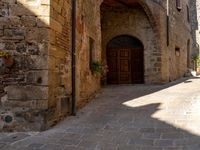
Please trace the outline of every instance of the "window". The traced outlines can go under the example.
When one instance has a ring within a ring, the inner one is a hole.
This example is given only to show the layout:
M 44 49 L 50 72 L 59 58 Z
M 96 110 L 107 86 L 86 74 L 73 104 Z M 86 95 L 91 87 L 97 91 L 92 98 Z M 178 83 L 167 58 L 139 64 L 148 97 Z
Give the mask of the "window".
M 177 47 L 175 49 L 175 54 L 178 58 L 180 55 L 180 49 L 181 48 Z
M 95 55 L 95 50 L 94 52 L 95 48 L 94 50 L 95 43 L 94 39 L 90 37 L 89 38 L 89 64 L 91 69 L 91 64 L 93 63 L 95 58 L 94 59 Z
M 182 0 L 176 0 L 176 6 L 178 11 L 181 11 L 182 9 Z
M 187 45 L 187 67 L 190 68 L 190 40 L 188 38 Z
M 187 8 L 187 21 L 190 22 L 190 14 L 188 5 L 186 6 Z

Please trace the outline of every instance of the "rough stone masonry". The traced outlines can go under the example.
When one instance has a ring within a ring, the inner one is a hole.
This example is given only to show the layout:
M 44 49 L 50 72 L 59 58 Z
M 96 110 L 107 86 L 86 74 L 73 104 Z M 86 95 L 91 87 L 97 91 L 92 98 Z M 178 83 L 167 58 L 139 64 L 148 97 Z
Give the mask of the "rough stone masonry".
M 71 43 L 72 7 L 71 0 L 0 0 L 0 119 L 0 130 L 4 130 L 11 131 L 44 130 L 54 125 L 70 113 L 72 87 L 71 82 Z M 187 7 L 190 11 L 190 17 L 195 13 L 196 9 L 189 9 L 196 6 L 188 0 L 183 0 L 181 10 L 177 10 L 176 1 L 170 1 L 169 6 L 169 46 L 167 43 L 167 26 L 166 19 L 167 9 L 166 1 L 158 0 L 138 0 L 121 3 L 110 0 L 77 0 L 76 24 L 76 82 L 77 108 L 83 107 L 100 88 L 100 80 L 101 74 L 93 74 L 90 65 L 91 61 L 107 62 L 106 47 L 109 41 L 119 35 L 130 35 L 140 40 L 144 47 L 144 80 L 146 84 L 165 83 L 183 77 L 191 63 L 190 58 L 193 52 L 194 39 L 191 34 L 193 23 L 188 18 Z

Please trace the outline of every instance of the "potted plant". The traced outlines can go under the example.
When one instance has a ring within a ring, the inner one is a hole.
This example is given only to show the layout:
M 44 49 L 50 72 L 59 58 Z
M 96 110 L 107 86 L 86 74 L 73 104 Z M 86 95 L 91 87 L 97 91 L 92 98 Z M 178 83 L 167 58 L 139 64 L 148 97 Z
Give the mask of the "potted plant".
M 109 71 L 108 68 L 107 64 L 106 63 L 98 62 L 100 61 L 95 61 L 91 63 L 90 68 L 93 75 L 99 74 L 100 76 L 101 74 L 101 84 L 104 85 L 106 84 L 106 80 L 107 72 Z
M 197 73 L 198 76 L 200 73 L 200 54 L 195 54 L 192 58 L 192 59 L 194 62 L 194 67 Z

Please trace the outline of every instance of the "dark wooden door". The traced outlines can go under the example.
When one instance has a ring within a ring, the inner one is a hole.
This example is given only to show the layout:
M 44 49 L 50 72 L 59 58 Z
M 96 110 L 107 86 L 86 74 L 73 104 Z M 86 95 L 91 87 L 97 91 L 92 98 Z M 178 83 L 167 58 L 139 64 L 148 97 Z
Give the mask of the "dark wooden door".
M 130 84 L 132 83 L 131 74 L 131 50 L 129 49 L 119 49 L 118 52 L 118 83 L 121 84 Z
M 107 58 L 107 63 L 109 71 L 107 75 L 107 80 L 108 84 L 118 84 L 118 79 L 119 81 L 118 74 L 118 50 L 114 49 L 111 49 L 107 51 L 107 56 L 108 60 Z
M 143 49 L 132 49 L 132 55 L 131 59 L 132 65 L 131 64 L 132 68 L 132 83 L 139 84 L 144 83 L 144 68 Z
M 143 83 L 144 74 L 143 67 L 143 52 L 142 50 L 134 49 L 109 49 L 107 52 L 107 61 L 109 69 L 108 76 L 107 74 L 108 84 L 126 84 L 139 83 Z

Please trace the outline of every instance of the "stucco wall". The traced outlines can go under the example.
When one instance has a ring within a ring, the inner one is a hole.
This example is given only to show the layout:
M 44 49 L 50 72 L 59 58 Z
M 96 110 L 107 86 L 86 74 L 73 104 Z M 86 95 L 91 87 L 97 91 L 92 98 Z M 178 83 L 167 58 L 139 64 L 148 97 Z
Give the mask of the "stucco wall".
M 77 64 L 76 68 L 77 72 L 77 80 L 76 78 L 77 84 L 77 103 L 78 107 L 80 107 L 85 104 L 88 100 L 88 98 L 92 97 L 96 91 L 100 88 L 100 75 L 98 74 L 92 74 L 92 72 L 90 69 L 90 65 L 89 61 L 90 49 L 89 40 L 91 37 L 94 41 L 93 50 L 93 60 L 96 61 L 101 61 L 101 39 L 100 12 L 100 8 L 97 2 L 92 0 L 85 0 L 81 1 L 78 1 L 77 20 Z

